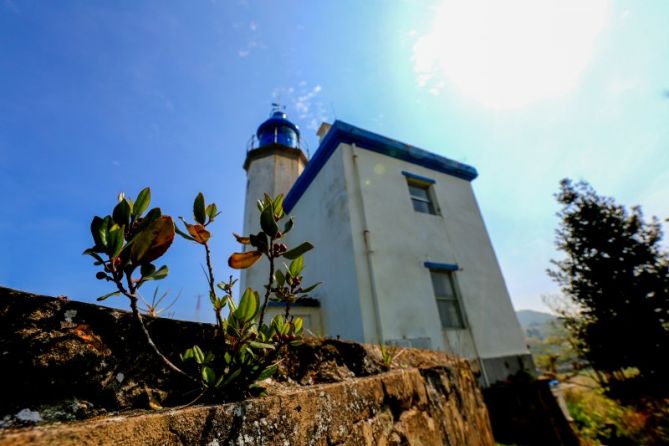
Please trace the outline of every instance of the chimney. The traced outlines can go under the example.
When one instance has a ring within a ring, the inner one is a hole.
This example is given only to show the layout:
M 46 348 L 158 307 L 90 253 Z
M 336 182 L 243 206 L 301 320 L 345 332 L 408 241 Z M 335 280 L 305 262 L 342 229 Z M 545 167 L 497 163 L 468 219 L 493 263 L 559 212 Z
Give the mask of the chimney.
M 318 137 L 319 135 L 319 142 L 321 142 L 327 134 L 330 129 L 332 126 L 331 124 L 324 122 L 322 122 L 317 132 Z

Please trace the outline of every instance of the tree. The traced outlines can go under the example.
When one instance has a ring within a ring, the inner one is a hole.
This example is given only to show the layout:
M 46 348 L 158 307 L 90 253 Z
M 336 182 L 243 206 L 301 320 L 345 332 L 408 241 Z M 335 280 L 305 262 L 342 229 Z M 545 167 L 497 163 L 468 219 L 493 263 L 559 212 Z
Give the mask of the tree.
M 611 198 L 599 196 L 589 184 L 582 182 L 574 184 L 569 179 L 563 179 L 556 197 L 562 208 L 557 215 L 562 219 L 556 233 L 556 245 L 565 255 L 564 259 L 552 261 L 554 267 L 547 272 L 560 286 L 565 297 L 576 311 L 564 311 L 561 315 L 576 341 L 577 350 L 610 385 L 626 381 L 624 369 L 633 368 L 638 370 L 638 378 L 652 389 L 667 388 L 663 380 L 669 379 L 669 270 L 669 256 L 661 247 L 662 231 L 657 219 L 646 222 L 639 207 L 633 207 L 630 212 Z

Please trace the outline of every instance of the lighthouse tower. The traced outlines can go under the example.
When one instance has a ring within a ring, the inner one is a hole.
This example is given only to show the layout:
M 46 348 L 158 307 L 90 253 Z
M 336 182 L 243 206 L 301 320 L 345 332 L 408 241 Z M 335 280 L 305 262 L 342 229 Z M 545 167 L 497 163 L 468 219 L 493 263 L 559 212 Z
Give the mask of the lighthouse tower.
M 300 147 L 300 133 L 298 127 L 286 118 L 285 112 L 276 104 L 272 104 L 273 108 L 270 117 L 259 126 L 250 146 L 243 166 L 247 173 L 247 182 L 244 217 L 244 234 L 256 233 L 260 230 L 259 219 L 259 213 L 256 203 L 266 192 L 273 197 L 288 192 L 306 165 L 307 159 Z M 258 262 L 254 267 L 241 271 L 241 290 L 251 287 L 262 293 L 269 271 L 266 262 Z

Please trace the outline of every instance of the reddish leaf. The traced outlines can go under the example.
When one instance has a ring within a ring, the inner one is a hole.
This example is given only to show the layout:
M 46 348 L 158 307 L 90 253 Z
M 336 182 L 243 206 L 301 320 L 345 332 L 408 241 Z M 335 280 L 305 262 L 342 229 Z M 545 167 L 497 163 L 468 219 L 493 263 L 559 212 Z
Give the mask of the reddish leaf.
M 187 229 L 189 233 L 195 240 L 197 242 L 201 244 L 205 244 L 210 238 L 211 234 L 205 228 L 202 224 L 197 224 L 193 225 L 187 224 Z
M 249 237 L 241 236 L 235 233 L 233 233 L 233 235 L 239 243 L 243 244 L 245 245 L 250 244 L 250 239 Z
M 175 234 L 174 222 L 170 216 L 161 216 L 152 222 L 136 236 L 131 247 L 131 259 L 135 265 L 145 263 L 149 263 L 163 255 L 167 250 L 173 241 Z
M 229 257 L 228 263 L 231 268 L 238 269 L 244 269 L 248 268 L 254 264 L 263 254 L 259 251 L 255 250 L 242 253 L 234 253 Z

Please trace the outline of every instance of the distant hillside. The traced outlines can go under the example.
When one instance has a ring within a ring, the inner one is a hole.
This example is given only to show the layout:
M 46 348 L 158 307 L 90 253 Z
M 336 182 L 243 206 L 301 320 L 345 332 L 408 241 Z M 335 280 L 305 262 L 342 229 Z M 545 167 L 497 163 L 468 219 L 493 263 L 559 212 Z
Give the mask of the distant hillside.
M 531 310 L 518 310 L 516 313 L 521 326 L 527 338 L 531 338 L 544 339 L 549 333 L 553 324 L 557 319 L 555 315 L 548 313 Z
M 549 321 L 555 320 L 556 316 L 552 314 L 548 313 L 531 310 L 520 310 L 516 312 L 516 313 L 520 323 L 523 328 L 533 325 L 539 324 L 543 324 Z

